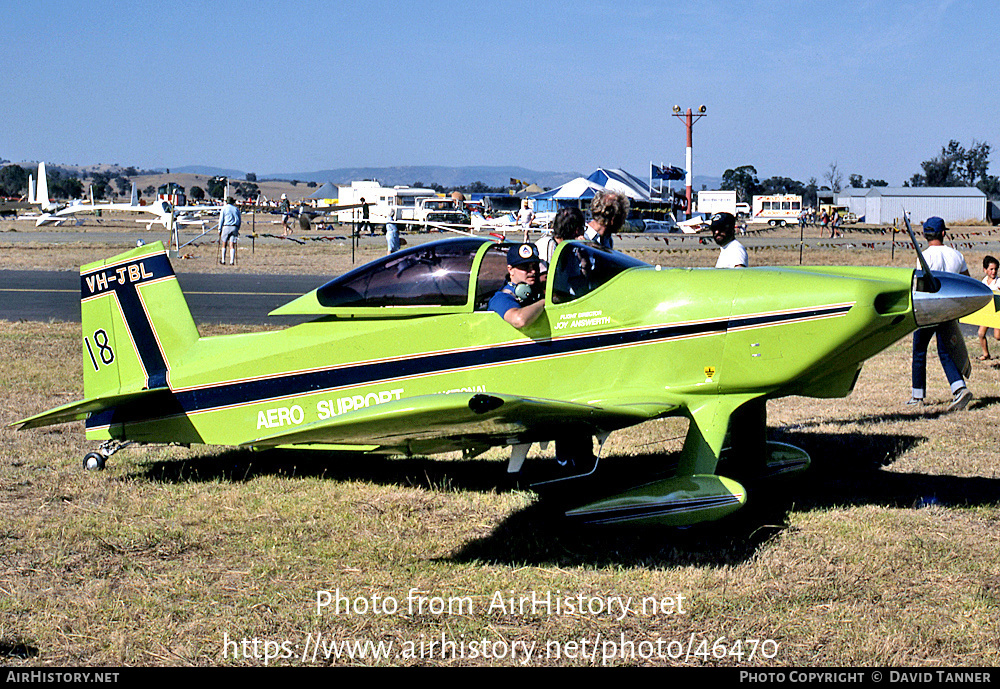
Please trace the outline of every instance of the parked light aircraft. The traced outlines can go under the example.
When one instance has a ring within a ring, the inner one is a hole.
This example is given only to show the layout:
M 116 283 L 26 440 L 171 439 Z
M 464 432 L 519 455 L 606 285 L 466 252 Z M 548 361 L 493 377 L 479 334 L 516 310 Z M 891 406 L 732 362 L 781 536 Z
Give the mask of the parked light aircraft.
M 46 223 L 51 215 L 65 206 L 65 204 L 58 204 L 51 201 L 49 197 L 47 182 L 47 178 L 44 162 L 40 162 L 38 168 L 38 179 L 37 181 L 29 175 L 29 184 L 28 203 L 34 206 L 38 206 L 42 213 L 36 222 L 36 227 Z
M 564 486 L 594 470 L 593 442 L 577 442 L 660 417 L 681 415 L 691 420 L 676 471 L 569 509 L 566 515 L 584 522 L 683 525 L 720 518 L 739 509 L 748 498 L 742 481 L 805 469 L 811 459 L 804 450 L 766 440 L 766 400 L 785 396 L 844 397 L 852 390 L 864 361 L 920 326 L 957 318 L 981 308 L 993 295 L 981 282 L 963 276 L 892 268 L 846 267 L 715 269 L 662 269 L 588 243 L 562 242 L 556 249 L 544 289 L 546 301 L 541 317 L 520 331 L 484 306 L 506 278 L 506 244 L 466 236 L 419 245 L 362 266 L 275 310 L 272 315 L 308 315 L 316 320 L 281 330 L 229 336 L 200 337 L 162 245 L 151 244 L 81 268 L 84 398 L 18 422 L 25 429 L 85 418 L 87 437 L 105 443 L 83 460 L 86 468 L 103 468 L 106 458 L 124 443 L 200 443 L 259 448 L 288 447 L 412 455 L 462 450 L 470 457 L 492 446 L 512 445 L 510 472 L 558 463 L 537 458 L 525 464 L 531 443 L 554 440 L 576 450 L 560 480 Z
M 147 205 L 140 205 L 137 190 L 133 182 L 131 192 L 131 199 L 129 203 L 110 203 L 96 204 L 92 196 L 89 203 L 80 201 L 60 205 L 49 200 L 45 163 L 40 161 L 38 169 L 38 179 L 36 183 L 29 183 L 29 201 L 40 207 L 42 213 L 36 220 L 36 227 L 60 222 L 66 217 L 86 212 L 107 211 L 130 211 L 153 215 L 154 220 L 139 220 L 138 222 L 168 226 L 173 212 L 170 204 L 159 200 Z

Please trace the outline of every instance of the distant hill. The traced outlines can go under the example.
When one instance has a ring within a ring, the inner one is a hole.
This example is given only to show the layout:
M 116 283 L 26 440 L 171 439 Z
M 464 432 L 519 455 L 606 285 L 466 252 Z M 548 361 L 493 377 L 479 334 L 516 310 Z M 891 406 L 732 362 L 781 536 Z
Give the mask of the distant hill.
M 354 180 L 377 179 L 385 185 L 412 185 L 415 181 L 427 184 L 438 184 L 445 187 L 456 187 L 479 181 L 489 186 L 508 186 L 511 178 L 520 179 L 527 183 L 534 183 L 544 188 L 555 187 L 581 175 L 575 172 L 536 171 L 514 166 L 474 166 L 458 167 L 436 166 L 400 166 L 396 167 L 362 167 L 331 169 L 312 172 L 274 173 L 265 177 L 283 179 L 296 179 L 321 183 L 329 181 L 335 184 L 345 184 Z
M 264 174 L 256 173 L 259 180 L 269 179 L 307 182 L 345 184 L 355 180 L 376 179 L 387 186 L 400 185 L 411 185 L 415 182 L 426 184 L 438 184 L 445 187 L 457 187 L 478 181 L 490 186 L 507 186 L 511 178 L 537 184 L 544 188 L 554 188 L 574 178 L 590 174 L 591 169 L 584 173 L 574 172 L 538 171 L 516 166 L 469 166 L 459 167 L 437 166 L 399 166 L 395 167 L 358 167 L 340 168 L 307 172 L 276 172 Z M 243 180 L 247 174 L 243 171 L 201 166 L 186 166 L 178 168 L 171 168 L 171 172 L 199 174 L 209 176 L 223 175 L 232 179 Z M 695 175 L 693 189 L 695 193 L 703 188 L 710 190 L 719 190 L 722 181 L 721 177 Z M 648 171 L 628 170 L 640 179 L 647 179 Z M 684 184 L 682 180 L 673 182 L 674 189 L 684 189 Z
M 169 168 L 171 173 L 188 174 L 200 175 L 208 178 L 220 176 L 233 180 L 244 180 L 247 173 L 239 170 L 218 168 L 209 166 L 194 165 L 175 168 Z
M 284 188 L 289 182 L 349 184 L 353 180 L 376 179 L 385 185 L 413 185 L 416 181 L 424 185 L 437 184 L 446 188 L 467 185 L 478 181 L 492 187 L 508 186 L 511 178 L 538 185 L 544 188 L 554 188 L 574 178 L 591 173 L 544 171 L 538 171 L 516 166 L 399 166 L 395 167 L 353 167 L 304 172 L 256 173 L 259 184 L 267 179 L 279 182 L 282 193 L 294 190 L 297 197 L 302 194 L 302 189 Z M 206 179 L 215 176 L 224 176 L 235 181 L 245 181 L 247 172 L 240 170 L 201 165 L 193 165 L 169 168 L 169 174 L 163 170 L 138 170 L 126 168 L 117 164 L 100 164 L 85 166 L 48 163 L 48 170 L 86 178 L 98 171 L 113 175 L 124 174 L 131 178 L 139 174 L 143 185 L 154 184 L 175 180 L 177 175 L 188 177 L 182 184 L 197 184 L 203 186 Z M 698 175 L 694 178 L 693 189 L 695 193 L 703 188 L 711 190 L 719 189 L 722 181 L 721 177 Z M 628 170 L 640 179 L 648 179 L 648 170 Z M 673 189 L 683 191 L 684 181 L 673 181 Z M 37 163 L 18 163 L 31 170 Z
M 693 182 L 693 192 L 696 193 L 704 188 L 707 190 L 721 190 L 722 178 L 720 177 L 714 177 L 698 175 L 695 175 Z
M 573 172 L 536 171 L 514 166 L 476 166 L 458 167 L 436 166 L 399 166 L 395 167 L 353 167 L 304 172 L 288 172 L 256 173 L 258 179 L 298 180 L 304 182 L 347 184 L 355 180 L 376 179 L 388 186 L 399 185 L 412 185 L 415 181 L 427 184 L 439 184 L 445 187 L 457 187 L 478 181 L 490 186 L 507 186 L 512 177 L 547 188 L 555 187 L 581 174 Z M 170 169 L 172 173 L 186 173 L 210 176 L 224 176 L 241 181 L 247 172 L 206 166 L 184 166 Z

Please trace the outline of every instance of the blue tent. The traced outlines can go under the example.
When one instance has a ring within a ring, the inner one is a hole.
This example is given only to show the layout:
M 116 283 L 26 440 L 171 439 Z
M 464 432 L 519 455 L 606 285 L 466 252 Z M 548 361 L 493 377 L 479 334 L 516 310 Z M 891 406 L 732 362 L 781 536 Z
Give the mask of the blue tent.
M 578 177 L 554 189 L 529 197 L 533 202 L 534 213 L 554 212 L 563 207 L 578 207 L 583 208 L 585 202 L 589 203 L 596 193 L 604 188 L 600 185 L 585 178 Z
M 621 193 L 634 200 L 649 202 L 651 198 L 651 190 L 648 183 L 621 169 L 608 169 L 600 168 L 590 175 L 586 179 L 610 191 Z

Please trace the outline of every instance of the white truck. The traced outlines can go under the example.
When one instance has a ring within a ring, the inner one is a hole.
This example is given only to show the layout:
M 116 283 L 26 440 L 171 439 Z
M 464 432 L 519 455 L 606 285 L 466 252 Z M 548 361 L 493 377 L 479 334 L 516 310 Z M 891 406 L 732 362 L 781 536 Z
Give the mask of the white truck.
M 413 214 L 413 220 L 419 222 L 449 224 L 469 224 L 469 219 L 465 212 L 458 208 L 452 198 L 435 196 L 427 198 L 418 198 Z

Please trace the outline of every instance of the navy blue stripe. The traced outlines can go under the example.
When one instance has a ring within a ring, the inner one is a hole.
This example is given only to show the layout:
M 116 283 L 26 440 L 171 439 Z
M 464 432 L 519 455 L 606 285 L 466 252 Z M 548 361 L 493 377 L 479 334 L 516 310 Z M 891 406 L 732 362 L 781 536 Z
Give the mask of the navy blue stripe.
M 804 320 L 812 318 L 844 314 L 850 309 L 852 305 L 839 305 L 837 306 L 819 307 L 815 309 L 776 314 L 765 314 L 733 318 L 728 323 L 728 329 L 736 329 L 762 325 L 771 325 L 789 321 Z
M 320 371 L 283 375 L 252 381 L 223 384 L 177 393 L 178 400 L 183 408 L 189 411 L 201 410 L 271 398 L 311 393 L 327 389 L 371 384 L 390 379 L 412 377 L 432 373 L 445 373 L 452 370 L 525 361 L 626 345 L 634 345 L 720 332 L 734 325 L 778 323 L 801 318 L 846 313 L 851 306 L 845 305 L 795 314 L 785 313 L 744 318 L 731 321 L 723 320 L 677 325 L 667 325 L 640 330 L 595 334 L 579 337 L 529 342 L 521 344 L 459 352 L 450 351 L 395 361 L 350 365 Z
M 594 334 L 570 338 L 530 342 L 458 352 L 450 351 L 392 361 L 345 365 L 325 370 L 288 374 L 250 381 L 218 384 L 174 393 L 177 406 L 171 405 L 171 409 L 157 409 L 156 417 L 210 410 L 233 405 L 259 402 L 267 399 L 314 393 L 328 389 L 366 385 L 398 378 L 406 378 L 434 373 L 441 374 L 461 369 L 518 362 L 620 346 L 634 345 L 723 332 L 729 327 L 772 324 L 807 318 L 844 314 L 850 309 L 851 305 L 840 305 L 801 312 L 772 314 L 677 325 L 667 325 L 638 330 Z M 149 418 L 147 408 L 146 415 L 135 409 L 134 419 Z M 123 418 L 120 412 L 115 418 L 118 423 Z M 94 425 L 102 425 L 95 414 Z

